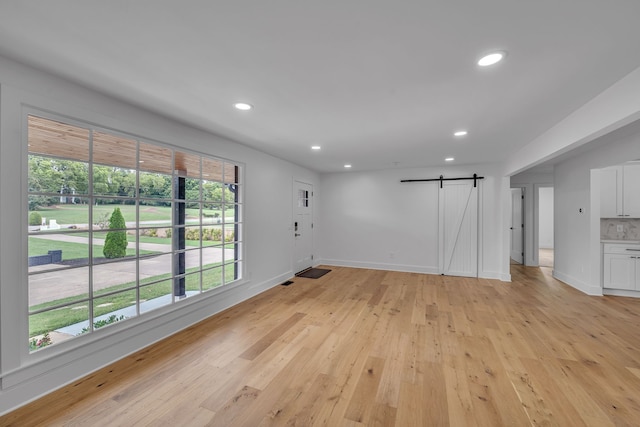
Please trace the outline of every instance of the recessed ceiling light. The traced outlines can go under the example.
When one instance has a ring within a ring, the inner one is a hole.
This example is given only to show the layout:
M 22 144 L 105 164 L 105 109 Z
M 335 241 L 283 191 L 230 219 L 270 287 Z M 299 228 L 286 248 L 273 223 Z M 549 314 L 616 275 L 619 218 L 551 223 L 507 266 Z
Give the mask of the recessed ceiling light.
M 484 56 L 478 61 L 478 65 L 481 66 L 488 66 L 493 65 L 501 61 L 506 56 L 506 52 L 502 51 L 497 51 L 491 53 Z
M 350 168 L 353 166 L 350 164 L 346 164 L 345 163 L 344 168 Z
M 239 110 L 248 111 L 246 110 L 250 110 L 254 107 L 250 104 L 241 102 L 237 102 L 239 103 L 234 104 L 234 107 Z
M 311 146 L 311 149 L 314 150 L 320 150 L 321 148 L 321 146 L 317 145 Z
M 445 158 L 445 161 L 450 162 L 456 160 L 452 157 L 449 157 Z
M 459 130 L 461 131 L 456 131 L 454 134 L 454 136 L 458 137 L 465 136 L 469 133 L 465 130 Z

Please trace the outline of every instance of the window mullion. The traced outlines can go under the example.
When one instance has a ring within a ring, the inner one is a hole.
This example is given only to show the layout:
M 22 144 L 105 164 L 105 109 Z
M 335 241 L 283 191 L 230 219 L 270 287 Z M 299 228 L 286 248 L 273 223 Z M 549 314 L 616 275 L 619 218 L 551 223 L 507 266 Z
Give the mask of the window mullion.
M 88 174 L 88 198 L 90 205 L 88 215 L 89 215 L 88 230 L 88 254 L 89 258 L 88 263 L 88 293 L 89 297 L 88 310 L 88 317 L 89 323 L 88 330 L 93 333 L 94 327 L 94 308 L 93 275 L 94 271 L 93 236 L 93 209 L 95 205 L 93 178 L 93 129 L 89 129 L 89 151 Z

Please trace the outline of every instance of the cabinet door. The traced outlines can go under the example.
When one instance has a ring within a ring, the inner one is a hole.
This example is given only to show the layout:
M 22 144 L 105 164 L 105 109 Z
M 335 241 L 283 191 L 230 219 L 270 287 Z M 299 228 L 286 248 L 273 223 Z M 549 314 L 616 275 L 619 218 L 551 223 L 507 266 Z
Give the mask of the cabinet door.
M 634 290 L 636 289 L 636 264 L 638 260 L 635 257 L 627 255 L 609 254 L 604 254 L 604 267 L 603 288 L 615 289 Z
M 635 164 L 631 165 L 623 165 L 623 211 L 625 217 L 629 217 L 640 218 L 640 164 Z
M 623 215 L 622 208 L 622 194 L 623 190 L 622 181 L 623 178 L 622 167 L 618 166 L 606 168 L 600 170 L 600 218 L 615 218 Z

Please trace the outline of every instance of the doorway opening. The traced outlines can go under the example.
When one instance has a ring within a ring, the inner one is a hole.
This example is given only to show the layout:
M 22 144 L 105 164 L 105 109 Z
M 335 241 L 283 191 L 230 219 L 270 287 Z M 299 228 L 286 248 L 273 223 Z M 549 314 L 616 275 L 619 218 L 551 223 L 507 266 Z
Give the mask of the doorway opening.
M 554 187 L 538 187 L 538 263 L 540 267 L 544 267 L 553 268 L 554 262 Z
M 511 188 L 511 212 L 510 235 L 510 260 L 512 264 L 524 264 L 524 188 Z

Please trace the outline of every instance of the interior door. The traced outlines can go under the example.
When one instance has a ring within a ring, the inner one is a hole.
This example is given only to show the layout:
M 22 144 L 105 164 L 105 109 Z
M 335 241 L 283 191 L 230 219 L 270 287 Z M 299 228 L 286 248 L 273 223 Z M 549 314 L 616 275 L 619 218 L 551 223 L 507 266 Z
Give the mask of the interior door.
M 294 206 L 294 222 L 293 226 L 294 238 L 293 263 L 293 271 L 297 273 L 313 266 L 313 217 L 312 213 L 313 193 L 313 189 L 311 185 L 303 182 L 295 181 L 293 194 Z
M 510 233 L 511 237 L 510 256 L 515 262 L 522 264 L 524 260 L 524 231 L 523 202 L 524 196 L 522 188 L 512 188 L 511 191 L 512 207 Z
M 439 192 L 439 266 L 440 274 L 459 276 L 478 277 L 478 189 L 472 180 L 461 180 L 459 181 L 444 181 Z

